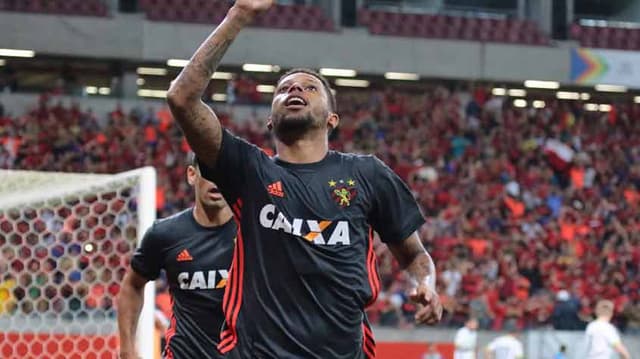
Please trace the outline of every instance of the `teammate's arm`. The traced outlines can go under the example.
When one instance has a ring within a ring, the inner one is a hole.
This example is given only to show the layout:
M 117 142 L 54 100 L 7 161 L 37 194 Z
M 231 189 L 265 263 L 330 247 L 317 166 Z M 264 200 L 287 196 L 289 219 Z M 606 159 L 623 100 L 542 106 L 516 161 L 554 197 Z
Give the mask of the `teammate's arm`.
M 624 359 L 632 359 L 628 350 L 625 346 L 621 341 L 619 341 L 613 345 L 614 350 L 620 354 L 620 356 Z
M 134 271 L 130 269 L 123 279 L 118 300 L 118 307 L 117 316 L 120 340 L 120 359 L 138 358 L 135 346 L 135 335 L 139 317 L 144 301 L 144 288 L 148 280 Z
M 435 283 L 435 266 L 431 257 L 423 246 L 417 233 L 415 232 L 403 241 L 386 243 L 390 250 L 402 268 L 406 270 L 410 275 L 416 286 L 410 294 L 411 300 L 421 305 L 416 314 L 415 318 L 418 323 L 436 324 L 442 317 L 442 306 L 436 292 Z
M 484 352 L 484 358 L 487 359 L 493 359 L 495 358 L 496 340 L 497 339 L 494 339 L 485 347 Z
M 173 114 L 183 131 L 189 144 L 202 163 L 211 167 L 215 164 L 222 142 L 222 127 L 214 112 L 201 99 L 203 94 L 212 76 L 226 51 L 244 26 L 251 22 L 255 15 L 270 8 L 274 0 L 237 0 L 222 22 L 199 47 L 191 59 L 171 85 L 167 95 L 168 102 Z
M 138 358 L 136 351 L 135 344 L 136 330 L 140 314 L 144 301 L 144 288 L 147 282 L 155 279 L 159 276 L 162 264 L 162 258 L 160 250 L 163 245 L 162 236 L 158 235 L 156 224 L 154 224 L 145 233 L 140 244 L 136 249 L 131 259 L 131 267 L 123 279 L 117 301 L 118 306 L 117 315 L 118 325 L 120 340 L 120 347 L 121 359 Z

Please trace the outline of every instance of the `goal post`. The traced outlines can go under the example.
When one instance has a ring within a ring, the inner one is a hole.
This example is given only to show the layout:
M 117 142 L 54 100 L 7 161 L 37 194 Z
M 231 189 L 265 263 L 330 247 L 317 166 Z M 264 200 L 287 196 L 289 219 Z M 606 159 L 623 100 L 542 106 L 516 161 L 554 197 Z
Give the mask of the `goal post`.
M 113 175 L 49 172 L 0 170 L 0 358 L 18 357 L 113 358 L 118 356 L 118 342 L 116 312 L 116 299 L 123 277 L 129 266 L 130 256 L 155 218 L 156 172 L 151 166 Z M 145 302 L 139 322 L 137 341 L 138 352 L 143 359 L 153 359 L 156 351 L 154 337 L 155 286 L 151 281 L 145 288 Z

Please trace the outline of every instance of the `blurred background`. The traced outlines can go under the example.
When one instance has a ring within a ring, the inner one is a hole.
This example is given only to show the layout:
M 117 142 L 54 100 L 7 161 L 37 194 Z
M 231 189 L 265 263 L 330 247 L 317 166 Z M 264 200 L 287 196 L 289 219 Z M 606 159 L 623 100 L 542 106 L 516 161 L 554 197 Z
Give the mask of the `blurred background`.
M 382 358 L 452 358 L 453 336 L 469 315 L 479 317 L 481 346 L 504 331 L 519 329 L 529 358 L 553 358 L 564 343 L 571 358 L 577 358 L 585 324 L 592 319 L 594 302 L 605 297 L 616 302 L 614 319 L 632 353 L 640 353 L 640 121 L 640 0 L 418 0 L 396 1 L 336 0 L 281 1 L 239 36 L 210 82 L 204 98 L 231 130 L 273 154 L 274 147 L 265 125 L 275 82 L 286 69 L 309 67 L 328 77 L 336 92 L 341 123 L 330 139 L 332 149 L 376 154 L 410 185 L 428 221 L 420 235 L 438 266 L 438 289 L 447 312 L 438 328 L 413 327 L 414 308 L 405 295 L 407 279 L 382 243 L 375 242 L 382 287 L 378 301 L 368 309 Z M 188 146 L 164 102 L 167 88 L 196 47 L 223 18 L 232 2 L 217 0 L 0 0 L 0 169 L 56 172 L 55 176 L 32 173 L 13 185 L 33 183 L 43 193 L 70 181 L 63 173 L 113 174 L 150 165 L 157 170 L 156 215 L 163 218 L 190 205 L 193 197 L 184 175 Z M 81 357 L 115 358 L 115 296 L 137 238 L 135 188 L 125 185 L 38 206 L 1 206 L 8 192 L 0 196 L 0 325 L 0 357 L 48 358 L 63 352 Z M 157 281 L 157 338 L 171 315 L 166 283 Z M 92 176 L 73 179 L 78 184 L 98 178 Z M 104 331 L 90 326 L 110 322 Z M 11 181 L 0 176 L 0 190 Z M 84 320 L 89 326 L 73 327 Z

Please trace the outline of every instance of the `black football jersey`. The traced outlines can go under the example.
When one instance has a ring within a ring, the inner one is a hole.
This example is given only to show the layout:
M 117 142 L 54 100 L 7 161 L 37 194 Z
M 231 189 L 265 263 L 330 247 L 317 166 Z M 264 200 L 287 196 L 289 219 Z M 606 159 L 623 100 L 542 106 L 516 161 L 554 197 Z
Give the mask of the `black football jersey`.
M 366 322 L 365 307 L 376 299 L 380 287 L 372 238 L 375 230 L 386 243 L 404 241 L 423 224 L 424 220 L 410 191 L 396 174 L 375 157 L 329 151 L 325 158 L 314 164 L 293 164 L 269 157 L 259 149 L 225 130 L 220 153 L 215 168 L 200 167 L 203 176 L 215 182 L 231 206 L 240 225 L 233 263 L 223 305 L 226 321 L 218 348 L 224 353 L 233 350 L 233 356 L 243 358 L 302 358 L 335 359 L 374 358 L 375 345 L 371 331 Z
M 197 223 L 190 208 L 165 219 L 157 221 L 145 234 L 144 238 L 132 257 L 131 265 L 133 270 L 148 279 L 153 280 L 159 276 L 161 269 L 165 270 L 172 299 L 173 313 L 170 326 L 166 333 L 167 344 L 165 350 L 165 357 L 178 359 L 205 358 L 215 359 L 225 357 L 217 350 L 223 321 L 222 302 L 228 279 L 228 273 L 232 261 L 237 228 L 233 219 L 223 225 L 214 227 L 205 227 Z

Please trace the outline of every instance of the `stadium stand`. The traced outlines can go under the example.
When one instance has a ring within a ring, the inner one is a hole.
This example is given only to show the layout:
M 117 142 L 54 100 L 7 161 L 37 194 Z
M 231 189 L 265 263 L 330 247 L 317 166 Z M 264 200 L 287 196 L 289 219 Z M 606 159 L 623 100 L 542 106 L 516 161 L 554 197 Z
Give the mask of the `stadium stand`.
M 495 18 L 490 18 L 455 16 L 440 14 L 416 14 L 385 11 L 362 8 L 358 13 L 358 23 L 368 29 L 371 34 L 380 35 L 431 38 L 490 42 L 519 43 L 533 45 L 549 45 L 549 38 L 540 31 L 534 22 L 526 20 Z
M 625 50 L 640 50 L 640 28 L 635 27 L 631 28 L 627 27 L 599 26 L 589 26 L 578 23 L 573 23 L 570 30 L 571 38 L 579 42 L 581 46 L 596 48 L 605 48 Z
M 553 325 L 560 329 L 580 329 L 589 318 L 594 302 L 602 297 L 615 299 L 617 324 L 637 332 L 640 327 L 640 274 L 636 264 L 640 262 L 640 128 L 632 124 L 640 118 L 640 104 L 619 104 L 609 113 L 583 111 L 580 102 L 549 101 L 545 109 L 516 109 L 483 88 L 452 92 L 436 85 L 420 96 L 387 89 L 340 93 L 339 106 L 342 116 L 341 127 L 332 138 L 333 149 L 376 154 L 410 184 L 428 221 L 420 234 L 439 267 L 439 289 L 447 311 L 442 325 L 459 325 L 469 313 L 477 316 L 485 329 L 529 328 Z M 92 113 L 57 105 L 55 98 L 43 96 L 37 110 L 17 116 L 0 116 L 0 168 L 79 172 L 113 173 L 149 164 L 158 169 L 157 214 L 164 217 L 189 205 L 192 197 L 184 176 L 184 163 L 188 147 L 166 107 L 125 112 L 116 107 L 104 122 Z M 371 321 L 382 326 L 410 327 L 415 309 L 405 296 L 407 280 L 384 245 L 376 243 L 383 292 L 369 311 Z M 233 121 L 229 115 L 221 114 L 222 121 L 235 132 L 271 152 L 273 143 L 260 121 Z M 26 243 L 14 253 L 15 265 L 31 268 L 29 249 Z M 59 259 L 53 246 L 43 255 Z M 23 293 L 14 293 L 14 297 L 27 298 Z M 117 293 L 117 287 L 102 289 Z
M 221 22 L 229 7 L 229 1 L 184 0 L 180 1 L 158 0 L 142 0 L 140 4 L 141 8 L 146 14 L 148 19 L 154 21 L 172 21 L 195 23 L 204 23 L 208 24 Z M 271 11 L 258 17 L 252 26 L 272 28 L 317 31 L 334 31 L 333 21 L 327 17 L 319 7 L 308 5 L 276 5 Z
M 0 0 L 0 10 L 7 11 L 11 11 L 35 13 L 63 15 L 77 15 L 103 17 L 108 16 L 108 9 L 102 0 L 19 0 Z

